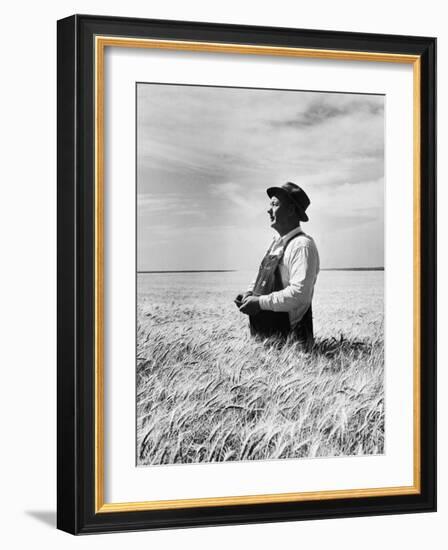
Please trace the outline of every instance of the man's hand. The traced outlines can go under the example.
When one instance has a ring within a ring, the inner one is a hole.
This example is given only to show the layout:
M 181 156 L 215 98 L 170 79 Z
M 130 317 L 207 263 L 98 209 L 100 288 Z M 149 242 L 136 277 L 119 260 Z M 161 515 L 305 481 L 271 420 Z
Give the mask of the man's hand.
M 252 292 L 250 291 L 246 292 L 242 292 L 239 294 L 237 296 L 234 301 L 234 302 L 237 306 L 239 309 L 242 304 L 247 298 L 248 297 L 252 295 Z
M 243 303 L 239 309 L 242 313 L 249 315 L 255 315 L 261 311 L 261 310 L 259 302 L 259 297 L 257 297 L 250 295 L 243 301 Z

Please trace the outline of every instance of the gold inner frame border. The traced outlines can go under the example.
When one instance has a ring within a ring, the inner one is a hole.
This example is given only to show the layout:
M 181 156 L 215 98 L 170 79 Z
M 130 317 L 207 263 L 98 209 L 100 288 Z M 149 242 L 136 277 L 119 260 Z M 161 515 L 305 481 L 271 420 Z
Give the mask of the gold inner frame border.
M 421 56 L 384 53 L 263 46 L 258 45 L 131 38 L 112 36 L 96 36 L 94 44 L 95 74 L 95 178 L 95 218 L 94 222 L 95 232 L 95 276 L 95 320 L 94 388 L 95 446 L 94 475 L 95 481 L 95 513 L 142 511 L 271 503 L 301 502 L 308 501 L 421 494 L 421 425 L 420 420 L 421 398 L 420 376 L 421 366 L 420 318 L 421 312 L 421 214 L 420 178 L 421 156 L 420 130 L 421 120 Z M 104 257 L 104 56 L 106 47 L 142 48 L 151 49 L 279 56 L 337 60 L 401 63 L 413 64 L 413 248 L 413 411 L 413 485 L 391 487 L 284 493 L 150 501 L 110 503 L 104 502 Z

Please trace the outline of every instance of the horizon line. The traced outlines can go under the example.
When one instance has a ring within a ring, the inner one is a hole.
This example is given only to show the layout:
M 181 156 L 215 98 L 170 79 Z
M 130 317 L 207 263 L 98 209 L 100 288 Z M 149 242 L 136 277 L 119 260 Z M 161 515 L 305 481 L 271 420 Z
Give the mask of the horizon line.
M 137 270 L 137 274 L 152 274 L 175 273 L 223 273 L 243 271 L 247 271 L 248 270 L 230 269 L 212 269 L 208 270 L 204 269 L 202 270 Z M 343 267 L 321 268 L 320 271 L 383 271 L 385 270 L 384 266 L 378 266 L 376 267 Z

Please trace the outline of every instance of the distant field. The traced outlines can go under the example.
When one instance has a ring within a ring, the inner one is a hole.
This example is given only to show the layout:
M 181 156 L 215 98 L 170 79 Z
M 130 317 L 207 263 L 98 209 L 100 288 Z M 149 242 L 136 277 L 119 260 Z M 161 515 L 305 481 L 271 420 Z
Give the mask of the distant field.
M 316 345 L 311 354 L 304 354 L 292 343 L 279 348 L 274 341 L 255 342 L 248 334 L 247 317 L 239 313 L 233 302 L 234 296 L 250 282 L 251 274 L 243 272 L 138 274 L 137 322 L 137 463 L 141 465 L 303 457 L 378 454 L 384 453 L 384 418 L 383 271 L 334 271 L 320 273 L 316 287 L 313 308 Z

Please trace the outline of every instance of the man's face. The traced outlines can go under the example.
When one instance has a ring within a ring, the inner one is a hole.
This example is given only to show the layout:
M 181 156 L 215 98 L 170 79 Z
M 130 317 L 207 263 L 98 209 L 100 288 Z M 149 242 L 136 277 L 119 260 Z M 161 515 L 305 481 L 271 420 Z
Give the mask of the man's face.
M 273 195 L 270 202 L 270 207 L 267 211 L 270 217 L 271 225 L 272 228 L 279 232 L 284 228 L 288 226 L 291 222 L 291 217 L 294 216 L 294 209 L 290 202 L 286 198 Z

